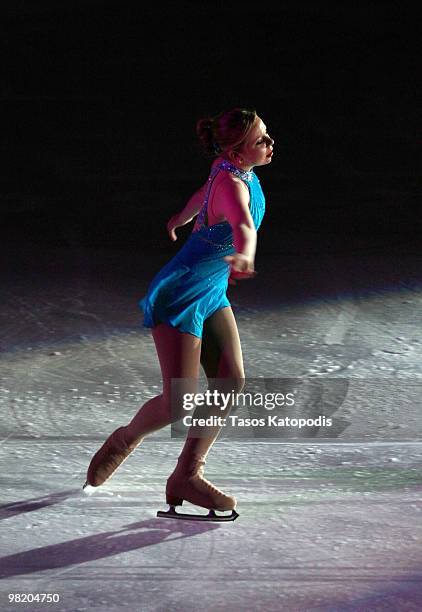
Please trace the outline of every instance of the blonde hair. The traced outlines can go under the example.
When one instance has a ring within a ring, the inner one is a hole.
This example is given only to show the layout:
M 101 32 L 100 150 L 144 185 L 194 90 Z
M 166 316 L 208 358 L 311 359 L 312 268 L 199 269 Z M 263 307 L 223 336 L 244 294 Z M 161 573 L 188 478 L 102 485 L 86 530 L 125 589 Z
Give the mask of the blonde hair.
M 215 116 L 203 118 L 198 120 L 196 126 L 196 133 L 202 148 L 206 153 L 217 156 L 222 152 L 230 148 L 235 150 L 242 144 L 245 139 L 257 116 L 256 111 L 242 108 L 235 108 L 229 111 L 222 112 Z

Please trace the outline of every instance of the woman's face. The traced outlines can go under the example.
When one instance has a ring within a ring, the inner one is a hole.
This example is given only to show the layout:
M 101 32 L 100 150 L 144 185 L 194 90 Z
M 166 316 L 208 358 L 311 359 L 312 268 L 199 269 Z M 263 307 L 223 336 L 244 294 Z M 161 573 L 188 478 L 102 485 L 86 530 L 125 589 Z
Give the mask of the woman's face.
M 234 161 L 244 169 L 248 169 L 256 165 L 259 166 L 271 163 L 274 141 L 267 132 L 266 126 L 261 119 L 257 116 L 251 128 L 246 140 L 239 151 L 234 152 Z

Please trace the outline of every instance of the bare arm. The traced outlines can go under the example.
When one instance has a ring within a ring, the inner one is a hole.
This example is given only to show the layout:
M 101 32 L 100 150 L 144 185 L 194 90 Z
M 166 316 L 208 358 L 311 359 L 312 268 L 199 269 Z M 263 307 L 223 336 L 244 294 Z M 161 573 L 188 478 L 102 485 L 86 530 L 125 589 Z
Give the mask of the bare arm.
M 255 255 L 257 234 L 249 208 L 249 192 L 246 186 L 239 179 L 231 178 L 221 183 L 218 201 L 219 209 L 223 214 L 232 227 L 234 245 L 237 253 L 245 256 L 253 262 Z
M 192 195 L 183 209 L 179 214 L 179 221 L 181 225 L 184 225 L 192 220 L 198 213 L 202 205 L 204 200 L 207 183 L 206 183 Z
M 197 215 L 204 201 L 207 184 L 206 182 L 202 187 L 195 192 L 188 201 L 182 211 L 172 216 L 167 224 L 167 231 L 174 242 L 177 238 L 175 231 L 176 228 L 187 224 Z
M 227 220 L 231 224 L 233 235 L 233 240 L 236 252 L 232 255 L 224 257 L 224 260 L 231 264 L 231 271 L 229 281 L 230 284 L 236 284 L 235 279 L 245 279 L 255 276 L 254 263 L 257 239 L 257 233 L 255 227 L 249 208 L 249 190 L 241 180 L 231 177 L 221 183 L 221 188 L 218 201 L 220 211 L 223 212 Z

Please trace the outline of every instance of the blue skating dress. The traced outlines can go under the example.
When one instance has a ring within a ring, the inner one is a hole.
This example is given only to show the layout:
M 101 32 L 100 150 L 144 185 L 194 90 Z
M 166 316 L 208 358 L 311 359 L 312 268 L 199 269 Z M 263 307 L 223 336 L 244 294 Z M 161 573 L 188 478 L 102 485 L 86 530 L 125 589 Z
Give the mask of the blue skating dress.
M 180 250 L 155 276 L 150 284 L 146 295 L 138 303 L 144 314 L 143 326 L 151 328 L 159 323 L 164 322 L 180 330 L 202 338 L 204 320 L 220 309 L 231 305 L 226 294 L 231 266 L 222 258 L 235 252 L 231 225 L 226 221 L 209 226 L 204 224 L 210 190 L 214 179 L 221 170 L 230 171 L 243 180 L 249 189 L 250 197 L 249 208 L 257 231 L 265 213 L 265 198 L 258 178 L 253 171 L 246 172 L 239 169 L 225 159 L 211 169 L 205 199 L 197 219 L 197 229 L 192 232 Z

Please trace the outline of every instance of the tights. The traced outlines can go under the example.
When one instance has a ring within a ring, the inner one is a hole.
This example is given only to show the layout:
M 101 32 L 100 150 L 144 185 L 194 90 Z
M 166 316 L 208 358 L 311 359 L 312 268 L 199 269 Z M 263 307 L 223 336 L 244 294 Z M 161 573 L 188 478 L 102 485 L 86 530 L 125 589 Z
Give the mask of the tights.
M 166 324 L 160 324 L 152 329 L 163 377 L 163 393 L 148 400 L 138 411 L 124 430 L 125 443 L 129 445 L 140 442 L 143 438 L 179 419 L 181 412 L 181 400 L 175 400 L 174 388 L 171 402 L 171 390 L 172 378 L 179 378 L 194 391 L 199 377 L 199 365 L 203 367 L 208 379 L 209 390 L 217 389 L 221 392 L 239 392 L 244 386 L 244 377 L 242 356 L 237 326 L 231 308 L 227 307 L 219 310 L 205 321 L 202 339 L 187 333 L 183 333 Z M 179 461 L 192 456 L 201 457 L 203 460 L 222 429 L 218 426 L 200 430 L 190 427 Z M 219 406 L 209 408 L 207 415 L 221 415 Z M 179 416 L 174 409 L 175 401 L 179 404 Z M 173 410 L 170 408 L 173 401 Z M 224 415 L 229 411 L 230 405 Z

